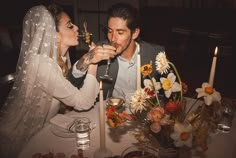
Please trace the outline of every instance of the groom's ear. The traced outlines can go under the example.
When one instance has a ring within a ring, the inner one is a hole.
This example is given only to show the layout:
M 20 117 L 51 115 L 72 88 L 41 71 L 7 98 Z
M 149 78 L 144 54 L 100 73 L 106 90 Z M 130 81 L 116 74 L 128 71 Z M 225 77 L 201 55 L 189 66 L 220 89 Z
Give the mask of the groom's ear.
M 135 39 L 133 40 L 137 39 L 140 33 L 140 29 L 138 28 L 136 28 L 132 35 L 132 39 Z

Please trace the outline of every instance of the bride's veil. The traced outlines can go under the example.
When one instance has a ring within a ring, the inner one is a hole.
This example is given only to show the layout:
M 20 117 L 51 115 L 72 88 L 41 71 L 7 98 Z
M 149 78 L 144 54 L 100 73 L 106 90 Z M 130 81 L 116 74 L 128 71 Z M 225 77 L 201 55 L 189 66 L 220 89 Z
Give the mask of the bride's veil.
M 15 74 L 16 76 L 14 84 L 4 105 L 1 110 L 0 123 L 0 158 L 11 157 L 16 157 L 16 156 L 26 142 L 37 132 L 43 127 L 46 121 L 46 117 L 50 107 L 53 96 L 47 95 L 47 93 L 53 93 L 54 85 L 50 84 L 54 78 L 48 77 L 50 73 L 55 73 L 54 69 L 57 62 L 58 56 L 55 24 L 53 19 L 47 8 L 41 5 L 40 6 L 36 6 L 30 9 L 25 16 L 23 22 L 23 34 L 20 52 Z M 46 93 L 43 90 L 43 86 L 49 89 Z M 41 67 L 46 65 L 48 67 L 42 71 Z M 6 155 L 10 153 L 7 157 Z

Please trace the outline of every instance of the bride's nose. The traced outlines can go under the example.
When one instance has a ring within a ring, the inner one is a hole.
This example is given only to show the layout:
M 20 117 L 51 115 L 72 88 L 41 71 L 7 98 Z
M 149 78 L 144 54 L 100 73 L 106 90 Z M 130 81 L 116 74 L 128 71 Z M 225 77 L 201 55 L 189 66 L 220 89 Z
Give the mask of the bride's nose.
M 74 24 L 74 30 L 78 32 L 79 31 L 79 27 L 78 26 Z

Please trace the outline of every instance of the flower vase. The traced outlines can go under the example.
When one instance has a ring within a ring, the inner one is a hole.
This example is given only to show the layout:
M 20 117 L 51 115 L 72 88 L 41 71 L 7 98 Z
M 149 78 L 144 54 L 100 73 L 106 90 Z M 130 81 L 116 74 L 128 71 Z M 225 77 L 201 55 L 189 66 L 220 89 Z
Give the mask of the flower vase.
M 155 137 L 157 142 L 158 142 L 160 150 L 160 158 L 178 158 L 179 156 L 179 149 L 174 146 L 173 141 L 170 137 L 171 131 L 172 131 L 172 127 L 169 125 L 165 125 L 167 126 L 163 126 L 161 131 L 158 133 L 153 133 L 152 131 L 153 136 Z
M 138 145 L 134 146 L 131 146 L 127 148 L 122 152 L 121 157 L 122 158 L 160 158 L 159 155 L 159 151 L 156 149 L 149 146 L 143 145 Z

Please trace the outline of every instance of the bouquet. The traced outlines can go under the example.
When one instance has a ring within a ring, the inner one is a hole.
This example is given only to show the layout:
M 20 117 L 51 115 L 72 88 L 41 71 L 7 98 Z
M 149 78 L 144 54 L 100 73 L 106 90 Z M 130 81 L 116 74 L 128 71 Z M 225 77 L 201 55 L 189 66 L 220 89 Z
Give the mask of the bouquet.
M 187 84 L 181 81 L 181 78 L 174 64 L 167 59 L 165 52 L 159 52 L 156 57 L 155 65 L 159 76 L 158 78 L 151 77 L 153 70 L 152 64 L 151 62 L 141 66 L 141 73 L 144 80 L 144 88 L 139 89 L 131 96 L 129 105 L 125 107 L 119 106 L 108 105 L 106 110 L 107 122 L 111 128 L 117 128 L 129 122 L 138 122 L 146 125 L 149 132 L 156 136 L 157 140 L 161 143 L 161 139 L 165 138 L 167 139 L 162 141 L 179 148 L 184 147 L 192 148 L 193 147 L 199 147 L 203 151 L 207 150 L 207 140 L 210 133 L 215 131 L 219 120 L 218 111 L 221 99 L 221 95 L 207 82 L 203 83 L 201 88 L 197 88 L 196 91 L 198 94 L 195 102 L 187 108 L 187 100 L 183 95 L 187 92 L 188 88 Z M 196 103 L 203 98 L 202 104 L 193 110 L 192 109 Z

